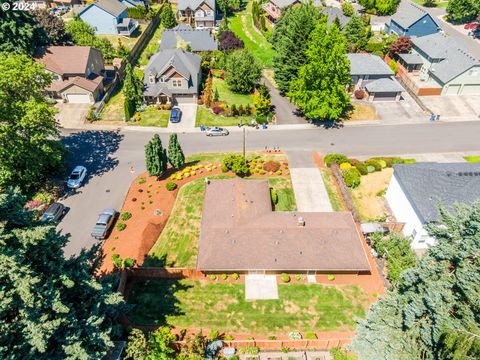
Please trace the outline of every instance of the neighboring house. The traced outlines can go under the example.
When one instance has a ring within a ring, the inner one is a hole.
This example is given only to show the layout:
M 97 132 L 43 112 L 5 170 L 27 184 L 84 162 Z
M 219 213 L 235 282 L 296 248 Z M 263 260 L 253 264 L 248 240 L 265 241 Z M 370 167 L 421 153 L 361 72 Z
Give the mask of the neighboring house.
M 50 96 L 71 103 L 93 103 L 101 97 L 104 89 L 103 85 L 105 73 L 103 58 L 99 50 L 86 46 L 50 46 L 37 49 L 34 55 L 35 60 L 45 66 L 47 71 L 52 74 L 53 80 L 51 84 L 46 90 Z
M 398 74 L 416 95 L 471 95 L 476 94 L 480 95 L 480 62 L 467 52 L 465 48 L 450 37 L 440 33 L 420 37 L 412 38 L 412 48 L 410 54 L 399 54 L 399 70 Z
M 427 12 L 418 6 L 408 1 L 402 4 L 391 18 L 390 23 L 386 24 L 386 31 L 388 34 L 393 33 L 399 36 L 419 37 L 436 33 L 442 31 L 436 20 Z
M 116 0 L 97 0 L 80 11 L 78 15 L 83 21 L 94 28 L 96 34 L 109 35 L 119 35 L 130 36 L 135 31 L 139 24 L 134 20 L 127 17 L 127 6 Z
M 205 196 L 198 249 L 197 269 L 204 272 L 266 273 L 296 272 L 306 274 L 327 273 L 370 273 L 370 267 L 362 240 L 350 212 L 321 212 L 317 213 L 287 212 L 273 212 L 269 183 L 264 180 L 252 180 L 234 179 L 232 180 L 211 180 L 207 185 Z
M 160 45 L 160 50 L 169 49 L 182 48 L 186 49 L 188 46 L 192 52 L 210 51 L 218 50 L 218 45 L 210 29 L 193 29 L 188 25 L 179 25 L 172 29 L 165 29 L 162 34 Z
M 121 0 L 119 1 L 127 7 L 127 8 L 132 7 L 142 6 L 145 7 L 148 5 L 148 0 Z
M 350 76 L 355 90 L 359 89 L 366 90 L 369 101 L 388 101 L 399 100 L 404 89 L 394 77 L 394 73 L 386 63 L 379 57 L 375 55 L 364 53 L 352 53 L 347 55 L 350 61 Z
M 198 95 L 198 87 L 201 80 L 201 57 L 181 49 L 166 49 L 158 52 L 150 58 L 149 62 L 144 72 L 144 99 L 147 104 L 158 104 L 188 102 L 196 102 Z
M 177 19 L 181 20 L 193 25 L 197 28 L 212 28 L 216 26 L 216 4 L 215 0 L 179 0 L 177 8 Z
M 394 165 L 394 172 L 386 193 L 386 199 L 397 221 L 404 223 L 403 234 L 412 238 L 411 247 L 416 250 L 422 250 L 436 243 L 434 239 L 430 237 L 423 225 L 439 220 L 438 206 L 441 204 L 450 211 L 456 203 L 471 203 L 480 198 L 480 164 L 470 163 L 417 163 L 415 164 L 402 164 Z
M 299 5 L 303 3 L 308 3 L 309 0 L 270 0 L 261 6 L 266 14 L 265 18 L 273 25 L 279 20 L 282 14 L 282 10 L 283 10 L 290 6 L 295 6 Z M 312 3 L 317 7 L 322 5 L 320 0 L 316 0 Z
M 343 29 L 349 21 L 350 19 L 351 18 L 343 14 L 342 10 L 336 7 L 326 7 L 321 10 L 321 13 L 326 16 L 327 16 L 327 25 L 329 26 L 335 22 L 337 18 L 340 25 L 340 28 Z

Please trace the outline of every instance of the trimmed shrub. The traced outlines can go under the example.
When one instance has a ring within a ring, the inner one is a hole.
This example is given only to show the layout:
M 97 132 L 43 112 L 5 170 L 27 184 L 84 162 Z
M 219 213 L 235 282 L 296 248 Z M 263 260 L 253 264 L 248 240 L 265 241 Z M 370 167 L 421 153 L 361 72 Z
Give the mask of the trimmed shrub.
M 281 165 L 280 164 L 279 162 L 275 161 L 268 161 L 263 164 L 263 170 L 267 171 L 268 172 L 275 172 L 279 170 Z
M 280 176 L 281 174 L 282 176 L 282 170 L 279 170 L 275 173 Z
M 211 280 L 216 281 L 217 280 L 217 276 L 215 274 L 211 274 L 210 277 Z
M 219 337 L 219 332 L 216 330 L 211 330 L 209 333 L 208 338 L 211 340 L 217 340 Z
M 224 173 L 228 172 L 229 170 L 226 166 L 222 166 L 221 171 Z
M 215 115 L 219 115 L 224 112 L 224 109 L 221 107 L 217 106 L 212 109 L 212 110 Z
M 282 281 L 286 283 L 290 282 L 290 276 L 288 274 L 284 273 L 282 273 L 281 276 Z
M 375 167 L 370 165 L 366 167 L 368 168 L 367 169 L 368 173 L 372 173 L 375 172 Z
M 297 281 L 301 281 L 303 279 L 302 275 L 298 274 L 295 276 L 295 277 Z
M 119 231 L 121 231 L 125 230 L 127 226 L 126 224 L 122 222 L 118 222 L 116 225 L 116 229 Z
M 235 281 L 239 279 L 239 275 L 237 273 L 233 273 L 232 276 L 232 277 Z
M 229 335 L 227 335 L 223 338 L 225 339 L 223 340 L 230 341 L 234 340 L 233 336 Z
M 404 159 L 403 162 L 405 164 L 412 164 L 416 163 L 416 159 L 410 158 L 412 159 Z
M 276 205 L 278 202 L 278 195 L 276 191 L 277 190 L 271 189 L 270 188 L 272 202 Z
M 136 260 L 132 258 L 128 257 L 123 260 L 123 267 L 126 268 L 132 267 L 136 264 Z
M 329 154 L 325 156 L 324 160 L 327 167 L 330 167 L 332 162 L 335 161 L 338 165 L 342 165 L 341 164 L 349 161 L 347 157 L 345 155 L 339 154 Z
M 121 268 L 122 266 L 122 260 L 119 254 L 115 253 L 113 253 L 111 258 L 114 266 L 116 268 Z
M 126 221 L 130 219 L 132 216 L 131 212 L 125 211 L 121 213 L 120 218 L 122 221 Z
M 335 276 L 332 274 L 328 274 L 327 278 L 330 282 L 331 281 L 335 280 Z
M 276 336 L 272 335 L 270 336 L 268 336 L 268 340 L 276 340 Z
M 365 164 L 368 166 L 373 166 L 375 170 L 376 171 L 380 171 L 382 170 L 382 166 L 377 160 L 373 159 L 369 159 L 365 161 Z
M 258 347 L 254 346 L 247 346 L 245 347 L 240 347 L 239 346 L 238 351 L 240 354 L 251 355 L 258 355 L 260 350 L 259 349 Z
M 368 174 L 368 170 L 367 166 L 363 163 L 359 162 L 360 163 L 355 164 L 355 168 L 358 170 L 361 175 L 366 175 Z
M 224 166 L 231 170 L 236 174 L 239 176 L 245 176 L 250 174 L 250 169 L 246 163 L 245 165 L 245 161 L 242 155 L 236 154 L 232 155 L 230 155 L 224 158 L 223 161 Z M 207 169 L 207 171 L 211 171 L 208 168 Z
M 316 334 L 312 332 L 309 332 L 305 334 L 305 339 L 313 340 L 318 339 L 318 338 Z
M 222 280 L 226 281 L 228 279 L 228 275 L 226 274 L 222 274 L 221 276 Z
M 351 168 L 352 168 L 352 166 L 349 162 L 345 162 L 345 163 L 340 164 L 340 166 L 339 166 L 341 170 L 347 170 Z
M 166 184 L 166 188 L 168 191 L 172 191 L 176 189 L 177 188 L 177 184 L 173 182 L 167 182 Z
M 354 166 L 359 163 L 361 162 L 357 159 L 349 159 L 349 161 L 350 165 Z
M 142 178 L 138 179 L 137 183 L 140 185 L 144 184 L 146 181 L 146 179 L 145 178 Z
M 353 168 L 342 171 L 343 177 L 346 185 L 351 188 L 355 188 L 359 186 L 361 181 L 361 176 L 359 171 L 355 168 Z

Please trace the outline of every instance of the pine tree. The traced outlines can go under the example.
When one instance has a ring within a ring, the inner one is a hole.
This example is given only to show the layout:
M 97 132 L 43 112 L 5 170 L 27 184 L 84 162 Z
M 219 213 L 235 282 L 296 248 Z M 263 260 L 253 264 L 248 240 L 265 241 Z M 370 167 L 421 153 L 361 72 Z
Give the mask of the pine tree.
M 160 177 L 167 169 L 167 154 L 165 149 L 163 148 L 161 140 L 158 134 L 155 134 L 154 136 L 145 147 L 146 165 L 147 170 L 150 176 L 155 176 Z
M 218 102 L 219 100 L 219 93 L 217 87 L 215 87 L 214 95 L 213 100 L 214 102 Z
M 170 29 L 176 26 L 177 24 L 176 18 L 170 3 L 169 3 L 165 5 L 164 6 L 161 15 L 161 22 L 164 28 L 169 29 Z
M 270 114 L 272 105 L 271 103 L 271 99 L 268 87 L 263 84 L 259 86 L 257 93 L 254 98 L 254 104 L 255 112 L 257 116 L 265 116 L 269 114 Z
M 426 227 L 429 235 L 436 239 L 436 245 L 429 248 L 424 256 L 411 268 L 401 274 L 402 280 L 397 290 L 390 292 L 373 305 L 365 320 L 359 322 L 352 348 L 359 353 L 361 359 L 393 359 L 397 360 L 424 359 L 478 359 L 480 355 L 480 344 L 467 337 L 478 332 L 480 324 L 479 316 L 480 270 L 479 254 L 480 242 L 480 201 L 470 206 L 458 206 L 453 213 L 449 213 L 444 209 L 440 209 L 440 220 Z M 454 357 L 450 348 L 459 353 L 466 350 L 467 356 Z
M 315 27 L 320 17 L 318 10 L 312 4 L 303 4 L 297 7 L 289 7 L 274 28 L 272 39 L 273 45 L 277 52 L 276 56 L 273 59 L 274 78 L 281 93 L 285 93 L 289 92 L 290 82 L 296 79 L 298 74 L 298 70 L 306 63 L 306 56 L 307 42 L 311 32 Z
M 357 16 L 352 16 L 348 22 L 343 30 L 343 32 L 346 38 L 349 52 L 356 52 L 360 50 L 364 49 L 368 41 L 368 37 L 366 29 L 362 20 Z
M 307 118 L 325 120 L 338 120 L 350 106 L 350 99 L 345 90 L 350 81 L 349 70 L 349 61 L 346 56 L 346 40 L 336 25 L 327 26 L 326 20 L 322 20 L 311 34 L 308 43 L 308 48 L 306 52 L 307 63 L 300 68 L 298 78 L 290 84 L 289 97 L 303 112 Z
M 126 99 L 129 99 L 136 107 L 140 106 L 143 102 L 143 83 L 141 79 L 136 76 L 130 63 L 127 63 L 125 70 L 125 75 L 123 87 L 123 93 Z
M 177 135 L 176 133 L 172 133 L 169 138 L 168 153 L 168 160 L 170 164 L 171 164 L 173 168 L 178 169 L 182 168 L 185 163 L 185 157 L 179 142 L 178 141 Z
M 474 20 L 480 11 L 480 2 L 473 0 L 449 0 L 446 10 L 448 15 L 448 19 L 450 22 L 458 24 L 468 22 Z
M 108 351 L 113 345 L 111 338 L 114 334 L 116 320 L 125 307 L 121 294 L 115 291 L 112 282 L 105 278 L 100 280 L 95 276 L 101 261 L 97 253 L 98 247 L 82 252 L 76 257 L 66 258 L 63 250 L 69 238 L 56 232 L 55 225 L 39 225 L 23 208 L 26 199 L 16 190 L 8 189 L 0 195 L 0 295 L 0 321 L 1 325 L 0 340 L 0 359 L 101 359 L 106 357 Z

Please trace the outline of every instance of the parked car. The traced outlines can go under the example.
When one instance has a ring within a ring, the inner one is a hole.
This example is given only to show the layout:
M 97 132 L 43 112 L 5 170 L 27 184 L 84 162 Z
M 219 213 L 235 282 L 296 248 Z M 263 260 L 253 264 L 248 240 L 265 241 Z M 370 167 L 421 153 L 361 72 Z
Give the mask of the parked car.
M 181 114 L 182 114 L 180 109 L 176 107 L 175 107 L 171 109 L 170 118 L 170 122 L 173 123 L 179 123 L 181 120 Z
M 86 176 L 87 170 L 85 167 L 81 166 L 76 166 L 73 170 L 69 177 L 67 181 L 67 186 L 70 188 L 75 189 L 80 187 Z
M 65 211 L 65 206 L 60 203 L 56 203 L 51 204 L 43 214 L 40 219 L 41 224 L 42 223 L 47 223 L 57 221 L 59 221 L 63 215 Z
M 474 22 L 470 22 L 472 23 L 468 23 L 464 25 L 464 29 L 470 30 L 474 30 L 478 27 L 478 23 Z
M 115 209 L 109 208 L 104 210 L 100 213 L 97 221 L 90 235 L 96 239 L 101 240 L 106 238 L 113 225 L 117 213 Z
M 210 128 L 207 128 L 206 131 L 206 135 L 209 136 L 225 136 L 229 135 L 229 131 L 226 129 L 218 127 L 214 127 Z

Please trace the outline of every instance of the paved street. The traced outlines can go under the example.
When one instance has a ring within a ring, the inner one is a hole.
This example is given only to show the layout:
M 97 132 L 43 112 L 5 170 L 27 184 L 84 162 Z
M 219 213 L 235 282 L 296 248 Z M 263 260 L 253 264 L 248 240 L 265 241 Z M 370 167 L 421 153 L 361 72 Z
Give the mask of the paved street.
M 145 170 L 144 159 L 144 145 L 152 137 L 152 133 L 127 130 L 119 133 L 108 131 L 90 131 L 78 132 L 64 131 L 64 141 L 70 149 L 72 154 L 71 164 L 85 165 L 89 171 L 88 182 L 75 193 L 61 200 L 70 210 L 58 227 L 65 233 L 71 233 L 72 238 L 65 251 L 67 255 L 78 253 L 82 247 L 91 247 L 96 241 L 91 238 L 89 234 L 99 212 L 108 207 L 120 209 L 132 179 L 138 174 Z M 354 156 L 407 154 L 418 153 L 480 152 L 480 122 L 434 123 L 418 125 L 380 126 L 367 126 L 347 127 L 339 129 L 265 130 L 247 129 L 247 150 L 259 150 L 268 147 L 279 146 L 281 150 L 316 151 L 324 153 L 336 152 Z M 229 151 L 242 151 L 242 132 L 233 132 L 227 137 L 209 138 L 200 133 L 179 134 L 179 140 L 186 154 L 198 152 Z M 163 143 L 168 145 L 168 134 L 160 133 Z M 135 173 L 130 173 L 132 166 Z

